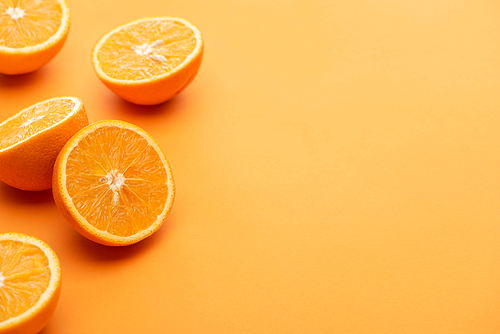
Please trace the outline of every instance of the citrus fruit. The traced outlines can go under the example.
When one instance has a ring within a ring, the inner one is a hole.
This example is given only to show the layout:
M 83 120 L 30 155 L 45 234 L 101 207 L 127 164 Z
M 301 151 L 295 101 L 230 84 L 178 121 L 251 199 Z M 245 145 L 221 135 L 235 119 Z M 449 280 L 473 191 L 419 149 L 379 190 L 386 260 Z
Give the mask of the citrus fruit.
M 65 0 L 0 0 L 0 73 L 9 74 L 21 74 L 33 71 L 48 63 L 62 48 L 67 37 L 70 25 L 70 10 Z
M 39 332 L 47 323 L 53 314 L 58 302 L 61 286 L 61 272 L 59 260 L 53 250 L 44 242 L 36 238 L 18 233 L 5 233 L 0 235 L 0 334 L 15 333 L 34 334 Z
M 62 214 L 77 231 L 89 239 L 98 243 L 111 246 L 129 245 L 140 241 L 156 232 L 161 226 L 172 208 L 175 194 L 175 187 L 170 165 L 160 147 L 148 133 L 136 126 L 125 122 L 108 120 L 94 123 L 84 128 L 68 141 L 58 156 L 54 169 L 53 188 L 54 200 Z
M 201 64 L 203 53 L 203 41 L 199 30 L 193 25 L 184 19 L 172 17 L 154 17 L 139 19 L 120 26 L 109 32 L 100 39 L 93 49 L 92 60 L 95 71 L 102 82 L 117 95 L 130 102 L 142 105 L 150 105 L 162 103 L 176 96 L 190 84 L 196 75 Z
M 48 189 L 52 186 L 52 173 L 54 164 L 59 152 L 69 139 L 79 130 L 88 124 L 87 116 L 82 101 L 75 97 L 59 97 L 40 102 L 25 109 L 0 124 L 0 180 L 16 188 L 34 191 Z

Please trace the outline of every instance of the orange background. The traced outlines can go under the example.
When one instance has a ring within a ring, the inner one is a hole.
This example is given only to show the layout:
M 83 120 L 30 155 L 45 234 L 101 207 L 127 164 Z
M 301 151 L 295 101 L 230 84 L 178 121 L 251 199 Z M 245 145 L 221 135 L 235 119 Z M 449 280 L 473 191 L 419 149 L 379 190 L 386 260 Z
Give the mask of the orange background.
M 500 2 L 492 0 L 188 0 L 176 1 L 70 0 L 72 25 L 66 47 L 49 65 L 32 74 L 15 77 L 0 76 L 0 115 L 3 119 L 38 101 L 57 96 L 75 95 L 83 99 L 91 122 L 103 119 L 123 119 L 144 128 L 160 143 L 172 165 L 178 191 L 173 210 L 160 232 L 136 245 L 120 249 L 101 246 L 84 239 L 63 220 L 53 202 L 51 192 L 28 193 L 0 184 L 0 232 L 14 231 L 34 235 L 52 246 L 60 258 L 63 272 L 63 289 L 57 312 L 42 333 L 484 333 L 500 333 L 500 93 Z M 89 56 L 94 43 L 109 29 L 136 18 L 157 15 L 181 16 L 199 26 L 206 41 L 205 58 L 197 78 L 187 90 L 171 101 L 155 107 L 140 107 L 122 101 L 102 85 L 93 72 Z

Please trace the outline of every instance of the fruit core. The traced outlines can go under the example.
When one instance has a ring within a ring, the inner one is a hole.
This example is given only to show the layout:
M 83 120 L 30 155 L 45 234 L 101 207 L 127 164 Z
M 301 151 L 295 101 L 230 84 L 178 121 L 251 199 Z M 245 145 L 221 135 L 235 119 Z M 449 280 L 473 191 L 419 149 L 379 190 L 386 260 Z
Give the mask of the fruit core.
M 5 278 L 2 274 L 1 272 L 0 275 L 0 288 L 4 286 L 4 282 Z
M 41 115 L 34 117 L 27 120 L 27 121 L 20 125 L 20 127 L 26 127 L 39 120 L 44 118 L 47 115 Z
M 22 9 L 18 7 L 12 8 L 14 7 L 8 7 L 5 13 L 11 16 L 12 19 L 17 21 L 19 19 L 24 17 L 25 13 L 26 12 Z
M 146 55 L 150 56 L 152 59 L 160 63 L 162 63 L 166 61 L 167 60 L 164 56 L 159 54 L 155 52 L 160 47 L 164 46 L 164 41 L 162 40 L 157 40 L 155 41 L 150 44 L 146 42 L 141 45 L 133 45 L 131 48 L 135 53 L 141 56 Z
M 119 200 L 119 196 L 118 192 L 122 187 L 125 182 L 125 178 L 124 175 L 116 170 L 112 170 L 111 172 L 106 175 L 106 176 L 101 178 L 100 181 L 101 182 L 108 184 L 110 188 L 113 192 L 113 205 L 117 205 Z

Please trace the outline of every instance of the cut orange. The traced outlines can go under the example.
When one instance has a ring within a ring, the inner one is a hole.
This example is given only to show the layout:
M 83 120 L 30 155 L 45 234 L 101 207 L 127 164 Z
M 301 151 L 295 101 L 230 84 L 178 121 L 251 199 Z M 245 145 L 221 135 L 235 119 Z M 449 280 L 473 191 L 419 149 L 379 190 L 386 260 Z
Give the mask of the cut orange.
M 58 302 L 61 288 L 61 272 L 59 260 L 53 250 L 44 242 L 36 238 L 18 233 L 0 234 L 0 333 L 18 333 L 33 334 L 37 333 L 47 324 L 54 312 Z
M 170 165 L 161 149 L 151 136 L 137 126 L 121 121 L 101 121 L 92 124 L 79 131 L 62 149 L 55 163 L 53 181 L 53 191 L 55 202 L 62 214 L 77 231 L 89 239 L 101 244 L 112 246 L 129 245 L 140 241 L 156 232 L 161 226 L 172 208 L 175 194 L 175 187 Z
M 60 150 L 73 135 L 89 123 L 82 101 L 75 97 L 59 97 L 40 102 L 23 110 L 0 124 L 0 180 L 16 188 L 34 191 L 48 189 L 52 186 L 52 172 L 55 161 Z
M 48 63 L 62 48 L 66 40 L 70 25 L 70 13 L 69 8 L 65 0 L 0 0 L 0 73 L 9 74 L 21 74 L 33 71 Z
M 102 82 L 117 95 L 130 102 L 143 105 L 159 104 L 172 98 L 178 94 L 190 84 L 196 75 L 201 64 L 203 53 L 203 41 L 199 30 L 193 25 L 184 19 L 171 17 L 155 17 L 139 19 L 118 27 L 103 36 L 95 46 L 92 55 L 92 60 L 95 71 Z

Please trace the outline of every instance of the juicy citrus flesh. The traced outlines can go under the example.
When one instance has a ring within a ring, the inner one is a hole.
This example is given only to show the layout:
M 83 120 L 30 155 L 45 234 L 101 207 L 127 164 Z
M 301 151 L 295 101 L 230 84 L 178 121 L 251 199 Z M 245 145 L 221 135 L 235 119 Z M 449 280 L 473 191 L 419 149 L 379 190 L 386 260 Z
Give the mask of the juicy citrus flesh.
M 41 296 L 48 288 L 51 276 L 51 272 L 48 259 L 44 252 L 38 247 L 32 244 L 13 240 L 0 240 L 0 323 L 14 317 L 21 315 L 37 303 Z
M 48 40 L 51 36 L 55 35 L 62 23 L 63 11 L 59 0 L 0 0 L 0 45 L 12 48 L 20 48 L 34 46 L 42 43 Z
M 178 20 L 166 18 L 155 18 L 157 19 L 144 20 L 123 26 L 108 37 L 99 50 L 97 56 L 101 70 L 109 77 L 118 80 L 142 80 L 169 73 L 181 64 L 196 49 L 197 39 L 191 27 Z
M 24 110 L 0 125 L 0 151 L 7 148 L 29 138 L 38 133 L 63 120 L 75 107 L 75 101 L 70 98 L 61 98 L 46 101 L 32 106 Z
M 129 237 L 147 229 L 156 222 L 159 216 L 164 210 L 169 197 L 169 176 L 163 162 L 158 153 L 143 136 L 132 130 L 114 126 L 100 128 L 90 133 L 77 144 L 70 153 L 66 162 L 66 189 L 78 213 L 91 225 L 100 231 L 106 232 L 114 236 Z

